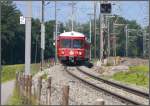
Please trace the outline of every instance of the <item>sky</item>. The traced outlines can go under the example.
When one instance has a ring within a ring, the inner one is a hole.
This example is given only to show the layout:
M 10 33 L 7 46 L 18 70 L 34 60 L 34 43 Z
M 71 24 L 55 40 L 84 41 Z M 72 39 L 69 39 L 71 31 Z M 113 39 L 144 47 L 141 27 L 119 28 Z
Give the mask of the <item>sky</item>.
M 112 15 L 115 14 L 119 15 L 129 20 L 136 20 L 139 25 L 140 23 L 142 27 L 143 25 L 143 27 L 148 25 L 149 21 L 149 18 L 148 1 L 111 1 L 112 5 Z M 77 4 L 75 4 L 74 18 L 75 21 L 80 23 L 84 23 L 88 21 L 89 21 L 89 16 L 86 14 L 90 13 L 93 13 L 94 2 L 92 1 L 73 1 Z M 57 17 L 58 21 L 63 22 L 65 22 L 71 19 L 71 9 L 72 11 L 71 5 L 68 4 L 72 2 L 70 1 L 57 1 Z M 50 1 L 48 5 L 47 3 L 49 2 L 45 2 L 46 6 L 45 4 L 45 21 L 50 20 L 54 20 L 54 12 L 55 6 L 54 1 Z M 41 2 L 39 1 L 32 1 L 32 17 L 41 19 Z M 23 14 L 23 16 L 26 16 L 26 2 L 24 1 L 15 1 L 17 2 L 13 2 L 17 5 L 17 7 Z M 97 17 L 98 19 L 99 11 L 99 2 L 97 2 Z

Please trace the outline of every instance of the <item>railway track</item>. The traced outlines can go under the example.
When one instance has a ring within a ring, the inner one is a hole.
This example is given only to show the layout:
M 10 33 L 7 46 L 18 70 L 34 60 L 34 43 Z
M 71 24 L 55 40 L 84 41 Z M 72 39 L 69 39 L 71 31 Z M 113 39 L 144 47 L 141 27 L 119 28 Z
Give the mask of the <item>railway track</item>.
M 78 79 L 82 81 L 91 86 L 92 86 L 98 90 L 100 90 L 112 95 L 112 96 L 116 97 L 122 101 L 128 104 L 141 105 L 147 105 L 148 103 L 149 94 L 145 92 L 134 89 L 120 84 L 112 82 L 113 81 L 109 81 L 98 76 L 92 74 L 86 71 L 82 70 L 79 68 L 78 67 L 73 69 L 67 69 L 67 66 L 65 70 L 69 73 L 67 74 L 69 74 Z M 113 91 L 110 90 L 112 89 L 107 89 L 104 87 L 107 86 L 114 87 L 113 89 L 115 89 L 122 90 L 131 94 L 132 95 L 139 96 L 141 99 L 141 97 L 147 101 L 146 103 L 140 102 L 142 101 L 135 99 L 137 100 L 135 100 L 130 97 L 130 98 L 126 96 Z M 100 86 L 103 85 L 104 85 L 104 86 Z M 102 84 L 99 84 L 100 83 Z

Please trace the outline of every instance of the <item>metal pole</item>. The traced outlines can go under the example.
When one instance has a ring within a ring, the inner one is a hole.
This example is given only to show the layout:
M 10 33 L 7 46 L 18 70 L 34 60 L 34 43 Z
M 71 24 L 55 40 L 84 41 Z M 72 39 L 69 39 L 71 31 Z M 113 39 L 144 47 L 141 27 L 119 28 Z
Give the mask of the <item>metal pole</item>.
M 57 6 L 56 8 L 57 4 L 55 0 L 55 65 L 57 62 L 57 45 L 56 47 L 57 37 L 56 39 L 57 35 L 57 9 L 56 11 Z
M 96 1 L 94 1 L 94 58 L 96 61 Z
M 73 2 L 68 4 L 71 5 L 72 9 L 71 16 L 71 29 L 73 32 L 74 28 L 74 21 L 73 23 L 74 19 L 74 5 L 77 4 L 72 1 Z
M 113 46 L 114 44 L 113 56 L 116 57 L 116 36 L 115 29 L 114 25 L 115 25 L 113 21 L 113 34 L 114 32 L 113 37 L 113 43 L 114 41 Z
M 145 55 L 145 49 L 146 39 L 145 41 L 146 34 L 146 30 L 144 30 L 143 37 L 143 58 Z
M 90 61 L 91 59 L 91 15 L 90 17 Z
M 92 28 L 91 30 L 92 26 L 92 22 L 91 17 L 93 14 L 88 14 L 90 18 L 89 22 L 90 20 L 89 30 L 90 40 L 90 61 L 92 56 L 91 55 L 92 54 L 91 51 L 92 53 L 91 48 L 91 40 Z
M 38 45 L 37 47 L 38 41 L 39 34 L 38 36 L 37 34 L 36 40 L 36 44 L 35 57 L 35 62 L 36 64 L 37 53 L 37 49 Z
M 73 22 L 74 24 L 73 19 L 73 14 L 74 10 L 73 7 L 74 9 L 73 4 L 73 0 L 72 2 L 72 32 L 73 30 L 73 24 L 74 26 Z
M 100 54 L 100 60 L 102 60 L 102 47 L 103 39 L 102 41 L 103 37 L 103 36 L 101 28 L 101 13 L 99 13 L 99 32 L 100 36 L 99 34 L 100 38 L 100 49 L 99 54 L 100 52 L 99 56 Z M 101 1 L 99 2 L 100 6 L 99 4 L 99 10 L 102 11 L 100 10 L 101 6 Z
M 44 6 L 45 0 L 42 0 L 42 15 L 41 28 L 41 72 L 43 69 L 42 70 L 43 66 L 44 60 L 44 56 L 45 42 L 45 32 L 44 19 Z
M 114 21 L 113 24 L 113 38 L 112 36 L 113 44 L 113 56 L 115 56 L 115 36 L 114 25 Z
M 126 40 L 126 57 L 128 57 L 128 35 L 127 24 L 125 27 Z
M 116 34 L 114 34 L 115 46 L 115 58 L 116 56 L 116 43 L 117 37 L 116 39 Z
M 108 37 L 108 59 L 110 55 L 110 35 L 109 24 L 109 20 L 107 20 L 107 25 Z
M 31 23 L 32 11 L 31 13 L 32 9 L 32 2 L 31 1 L 27 1 L 27 14 L 26 18 L 25 31 L 25 74 L 28 75 L 30 74 L 30 70 L 31 56 Z

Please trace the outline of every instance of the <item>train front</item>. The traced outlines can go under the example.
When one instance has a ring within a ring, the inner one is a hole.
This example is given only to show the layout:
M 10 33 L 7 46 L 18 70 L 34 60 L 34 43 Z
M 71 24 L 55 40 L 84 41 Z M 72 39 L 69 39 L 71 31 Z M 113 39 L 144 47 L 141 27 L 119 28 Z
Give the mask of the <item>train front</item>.
M 81 62 L 85 61 L 85 36 L 82 34 L 81 33 L 72 31 L 73 32 L 67 32 L 63 33 L 58 36 L 57 44 L 58 44 L 57 46 L 58 50 L 57 48 L 57 53 L 59 60 L 63 63 L 70 64 L 68 63 L 78 64 L 83 63 Z

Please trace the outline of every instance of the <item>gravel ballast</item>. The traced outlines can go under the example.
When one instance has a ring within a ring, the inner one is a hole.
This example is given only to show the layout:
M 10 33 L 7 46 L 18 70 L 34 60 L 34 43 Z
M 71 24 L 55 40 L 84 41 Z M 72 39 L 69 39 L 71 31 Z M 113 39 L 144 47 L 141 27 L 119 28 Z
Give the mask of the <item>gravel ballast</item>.
M 105 101 L 105 105 L 124 105 L 126 104 L 117 99 L 112 97 L 113 96 L 108 95 L 104 92 L 97 91 L 97 90 L 86 84 L 76 79 L 69 75 L 68 74 L 64 69 L 64 66 L 60 65 L 56 65 L 48 69 L 46 69 L 42 72 L 40 72 L 33 77 L 33 84 L 36 85 L 37 83 L 37 78 L 45 73 L 47 73 L 49 77 L 52 77 L 51 100 L 51 105 L 61 105 L 62 101 L 62 87 L 65 85 L 69 85 L 70 88 L 69 93 L 69 105 L 95 105 L 97 99 L 103 99 Z M 42 91 L 41 104 L 46 104 L 47 101 L 46 100 L 48 92 L 46 88 L 47 88 L 47 81 L 45 81 L 43 80 L 42 86 Z M 69 67 L 70 69 L 75 68 L 73 67 Z

